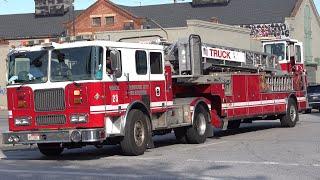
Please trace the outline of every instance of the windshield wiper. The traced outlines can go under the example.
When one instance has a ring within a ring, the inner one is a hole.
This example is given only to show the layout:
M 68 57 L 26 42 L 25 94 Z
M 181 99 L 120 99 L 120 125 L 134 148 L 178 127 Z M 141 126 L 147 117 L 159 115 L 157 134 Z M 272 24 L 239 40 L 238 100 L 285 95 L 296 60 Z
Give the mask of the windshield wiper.
M 30 82 L 31 80 L 27 81 L 25 81 L 21 83 L 20 82 L 20 86 L 16 89 L 19 90 Z
M 72 81 L 72 82 L 76 87 L 80 87 L 82 85 L 78 83 L 70 77 L 68 77 L 66 78 L 70 81 Z
M 74 81 L 72 81 L 75 86 L 80 87 L 81 85 L 81 84 Z

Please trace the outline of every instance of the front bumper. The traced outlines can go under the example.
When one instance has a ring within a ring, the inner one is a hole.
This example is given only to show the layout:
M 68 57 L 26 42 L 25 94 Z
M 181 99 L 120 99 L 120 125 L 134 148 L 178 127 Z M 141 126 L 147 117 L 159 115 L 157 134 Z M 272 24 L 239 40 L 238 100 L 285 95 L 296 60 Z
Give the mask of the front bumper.
M 82 142 L 86 143 L 93 142 L 100 142 L 106 139 L 105 131 L 102 127 L 98 129 L 77 129 L 63 130 L 41 131 L 33 131 L 13 132 L 3 133 L 3 143 L 6 144 L 25 144 L 46 143 L 61 143 Z M 79 135 L 76 138 L 75 135 Z

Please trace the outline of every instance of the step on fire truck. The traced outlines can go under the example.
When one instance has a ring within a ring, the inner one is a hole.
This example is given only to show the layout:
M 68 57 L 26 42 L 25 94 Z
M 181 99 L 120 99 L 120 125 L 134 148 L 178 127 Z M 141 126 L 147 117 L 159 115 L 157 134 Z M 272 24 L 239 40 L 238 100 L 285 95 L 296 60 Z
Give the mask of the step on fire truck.
M 8 84 L 7 88 L 9 121 L 9 132 L 3 134 L 4 142 L 8 144 L 37 144 L 42 154 L 49 156 L 59 156 L 65 148 L 77 148 L 89 145 L 101 146 L 111 144 L 120 144 L 124 155 L 140 155 L 153 146 L 152 136 L 174 132 L 177 139 L 189 143 L 204 143 L 206 138 L 213 135 L 213 128 L 228 129 L 239 128 L 241 122 L 248 122 L 254 120 L 280 120 L 283 127 L 294 127 L 299 119 L 299 112 L 306 109 L 306 85 L 302 45 L 297 41 L 288 39 L 263 42 L 264 53 L 202 43 L 199 35 L 190 35 L 189 39 L 181 39 L 175 43 L 150 44 L 138 43 L 114 42 L 98 40 L 66 43 L 50 43 L 13 49 L 8 56 Z

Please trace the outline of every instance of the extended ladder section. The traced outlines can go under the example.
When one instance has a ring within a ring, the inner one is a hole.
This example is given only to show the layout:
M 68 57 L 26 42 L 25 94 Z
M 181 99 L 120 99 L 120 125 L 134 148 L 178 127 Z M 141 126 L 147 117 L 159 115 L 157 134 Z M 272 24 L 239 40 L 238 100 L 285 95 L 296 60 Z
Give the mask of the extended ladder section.
M 281 72 L 279 64 L 276 56 L 269 54 L 240 49 L 219 46 L 211 44 L 205 44 L 201 42 L 200 36 L 196 35 L 190 35 L 189 39 L 180 39 L 175 43 L 169 46 L 165 50 L 165 58 L 167 62 L 169 62 L 172 67 L 173 71 L 173 78 L 185 77 L 198 77 L 201 75 L 208 75 L 212 73 L 219 72 Z

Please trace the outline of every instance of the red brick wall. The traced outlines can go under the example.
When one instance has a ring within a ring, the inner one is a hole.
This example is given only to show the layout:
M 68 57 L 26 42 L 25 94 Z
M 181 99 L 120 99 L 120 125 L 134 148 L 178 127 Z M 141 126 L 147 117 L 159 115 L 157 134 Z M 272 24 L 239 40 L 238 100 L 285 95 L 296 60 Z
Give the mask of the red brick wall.
M 9 42 L 5 40 L 1 39 L 0 40 L 0 45 L 9 45 Z
M 118 9 L 112 5 L 107 2 L 109 1 L 104 0 L 100 0 L 95 3 L 95 4 L 91 6 L 76 18 L 75 23 L 75 29 L 76 35 L 81 34 L 88 34 L 96 32 L 110 31 L 119 30 L 123 30 L 124 24 L 127 21 L 133 21 L 134 23 L 134 29 L 140 29 L 141 27 L 141 19 L 134 17 L 127 13 L 123 11 Z M 92 17 L 96 17 L 94 16 L 100 16 L 101 18 L 101 26 L 97 27 L 96 26 L 92 26 Z M 114 15 L 114 25 L 106 25 L 105 17 L 110 15 Z M 72 22 L 67 23 L 68 35 L 72 35 L 73 33 L 73 27 Z

